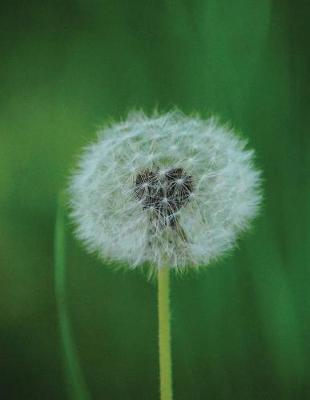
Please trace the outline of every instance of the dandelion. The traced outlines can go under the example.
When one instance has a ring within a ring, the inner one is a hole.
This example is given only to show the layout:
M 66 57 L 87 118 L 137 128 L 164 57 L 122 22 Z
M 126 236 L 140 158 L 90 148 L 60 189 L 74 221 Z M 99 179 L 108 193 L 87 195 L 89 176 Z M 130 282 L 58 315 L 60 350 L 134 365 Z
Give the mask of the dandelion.
M 123 122 L 113 125 L 100 131 L 98 140 L 85 149 L 76 172 L 72 176 L 70 188 L 71 195 L 72 215 L 77 227 L 77 234 L 84 242 L 89 250 L 97 252 L 105 260 L 115 260 L 130 268 L 136 268 L 146 263 L 155 271 L 164 265 L 180 270 L 192 267 L 206 265 L 232 248 L 240 232 L 246 228 L 256 213 L 261 198 L 259 188 L 260 174 L 253 166 L 253 152 L 245 149 L 246 142 L 238 138 L 230 128 L 221 125 L 213 118 L 204 121 L 196 117 L 186 117 L 177 111 L 162 115 L 154 115 L 149 118 L 142 113 L 133 113 Z
M 78 168 L 73 174 L 70 182 L 71 214 L 76 226 L 77 235 L 91 252 L 95 252 L 105 260 L 114 260 L 130 270 L 147 264 L 152 272 L 158 273 L 160 334 L 162 399 L 172 399 L 170 371 L 169 294 L 169 269 L 180 271 L 207 265 L 221 256 L 233 247 L 240 233 L 248 227 L 250 222 L 256 214 L 261 200 L 260 187 L 260 173 L 253 165 L 253 151 L 246 149 L 246 142 L 238 137 L 229 126 L 220 124 L 216 118 L 203 120 L 197 116 L 188 117 L 177 111 L 164 114 L 155 114 L 150 117 L 141 112 L 131 113 L 125 121 L 113 124 L 99 132 L 97 141 L 86 148 L 80 159 Z

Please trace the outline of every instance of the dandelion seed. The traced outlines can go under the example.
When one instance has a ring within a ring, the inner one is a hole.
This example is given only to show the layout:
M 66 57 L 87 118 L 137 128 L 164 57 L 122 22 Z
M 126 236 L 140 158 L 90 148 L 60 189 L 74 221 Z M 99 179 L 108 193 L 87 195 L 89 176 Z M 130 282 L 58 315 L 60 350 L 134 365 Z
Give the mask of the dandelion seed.
M 72 217 L 76 225 L 76 233 L 84 242 L 89 250 L 97 252 L 101 257 L 125 262 L 132 268 L 148 262 L 155 270 L 164 264 L 177 269 L 208 264 L 234 246 L 240 232 L 246 229 L 257 212 L 261 199 L 260 188 L 260 172 L 253 167 L 253 152 L 245 149 L 246 143 L 235 135 L 232 129 L 222 125 L 213 118 L 204 121 L 198 117 L 187 117 L 178 112 L 148 116 L 140 112 L 131 114 L 124 123 L 116 123 L 100 131 L 98 140 L 86 148 L 71 179 L 70 186 Z

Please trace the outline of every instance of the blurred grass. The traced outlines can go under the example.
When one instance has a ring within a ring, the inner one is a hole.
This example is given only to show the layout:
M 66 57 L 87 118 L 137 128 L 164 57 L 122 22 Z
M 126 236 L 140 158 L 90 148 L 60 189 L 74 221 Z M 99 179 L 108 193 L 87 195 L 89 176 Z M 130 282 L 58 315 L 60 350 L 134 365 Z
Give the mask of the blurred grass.
M 80 400 L 87 400 L 91 398 L 88 392 L 87 385 L 84 379 L 83 370 L 79 360 L 78 351 L 75 341 L 74 334 L 71 327 L 70 317 L 66 303 L 66 238 L 66 214 L 64 197 L 61 192 L 58 197 L 56 220 L 55 224 L 54 249 L 55 294 L 56 298 L 59 324 L 60 339 L 62 343 L 63 358 L 63 362 L 67 387 L 70 398 Z
M 0 378 L 3 397 L 13 399 L 67 399 L 53 283 L 53 230 L 55 221 L 57 192 L 65 186 L 68 173 L 81 147 L 94 138 L 96 127 L 108 119 L 122 117 L 133 107 L 168 109 L 175 104 L 186 112 L 198 111 L 204 116 L 214 111 L 243 132 L 257 151 L 258 163 L 264 171 L 265 204 L 251 234 L 242 240 L 233 255 L 204 273 L 173 281 L 173 348 L 175 393 L 177 399 L 305 399 L 310 397 L 309 296 L 310 261 L 309 118 L 309 4 L 305 1 L 210 0 L 142 2 L 61 1 L 1 2 L 0 179 L 0 247 L 1 282 L 0 335 L 2 352 Z M 158 399 L 156 291 L 140 274 L 115 273 L 92 257 L 88 256 L 70 234 L 67 241 L 68 259 L 68 307 L 72 315 L 72 326 L 86 379 L 94 399 Z

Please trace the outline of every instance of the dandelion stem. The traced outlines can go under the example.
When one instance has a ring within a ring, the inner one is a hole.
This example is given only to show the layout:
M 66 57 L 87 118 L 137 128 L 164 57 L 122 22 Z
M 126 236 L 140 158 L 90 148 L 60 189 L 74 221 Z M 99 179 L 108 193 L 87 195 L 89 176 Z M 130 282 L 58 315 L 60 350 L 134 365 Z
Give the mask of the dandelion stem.
M 61 343 L 63 348 L 65 369 L 66 377 L 69 391 L 72 399 L 81 400 L 89 400 L 90 396 L 88 392 L 78 360 L 77 351 L 73 338 L 70 321 L 68 315 L 66 304 L 66 294 L 65 253 L 65 212 L 61 195 L 60 194 L 58 201 L 55 229 L 54 248 L 55 278 L 55 291 L 57 306 Z
M 170 329 L 170 298 L 169 300 L 170 283 L 169 268 L 163 267 L 158 270 L 158 306 L 159 340 L 159 355 L 160 377 L 160 396 L 161 400 L 172 400 L 173 396 L 172 385 L 171 348 Z

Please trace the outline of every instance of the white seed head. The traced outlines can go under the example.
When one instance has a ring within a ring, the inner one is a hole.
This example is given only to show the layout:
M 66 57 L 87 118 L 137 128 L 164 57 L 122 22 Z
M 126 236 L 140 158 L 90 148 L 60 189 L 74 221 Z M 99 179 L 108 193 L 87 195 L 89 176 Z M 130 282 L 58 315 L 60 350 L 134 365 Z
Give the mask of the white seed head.
M 260 172 L 253 167 L 253 152 L 245 149 L 246 143 L 235 135 L 229 127 L 221 125 L 214 117 L 204 121 L 198 117 L 187 117 L 177 111 L 164 114 L 155 114 L 150 117 L 141 112 L 130 114 L 126 121 L 114 124 L 100 131 L 98 140 L 86 148 L 71 178 L 69 189 L 71 202 L 71 214 L 75 224 L 78 237 L 83 240 L 89 250 L 96 252 L 103 258 L 123 262 L 131 268 L 148 263 L 156 269 L 165 264 L 178 269 L 193 266 L 207 265 L 233 247 L 240 232 L 247 228 L 252 218 L 256 215 L 261 198 L 260 187 Z

